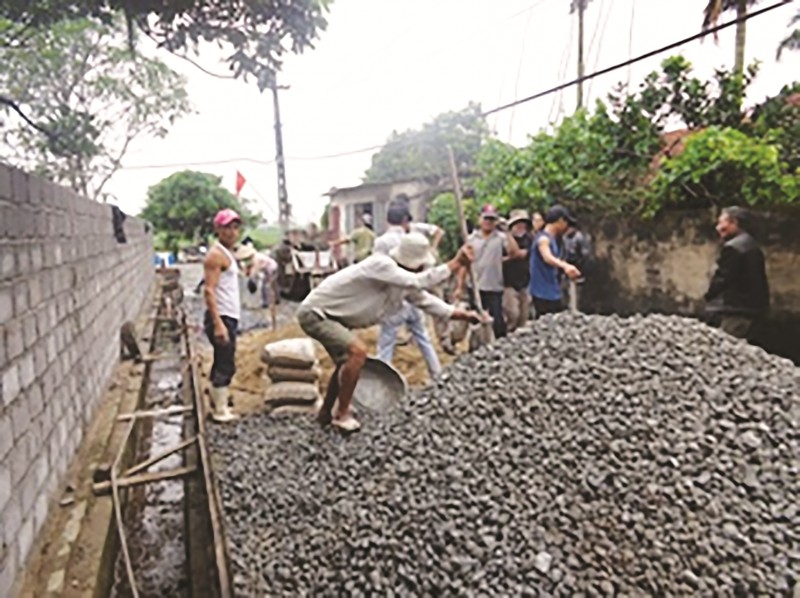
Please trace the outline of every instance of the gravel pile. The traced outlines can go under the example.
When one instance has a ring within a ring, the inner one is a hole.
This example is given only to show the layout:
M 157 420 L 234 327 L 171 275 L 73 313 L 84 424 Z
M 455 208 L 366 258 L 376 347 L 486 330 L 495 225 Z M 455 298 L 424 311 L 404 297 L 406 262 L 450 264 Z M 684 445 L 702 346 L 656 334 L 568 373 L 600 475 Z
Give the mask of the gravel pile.
M 800 492 L 799 371 L 793 365 L 692 320 L 661 316 L 630 318 L 562 315 L 540 319 L 533 327 L 457 360 L 433 387 L 417 392 L 391 414 L 362 418 L 363 430 L 349 439 L 319 428 L 311 419 L 250 417 L 233 426 L 212 426 L 211 441 L 222 497 L 236 590 L 239 595 L 561 595 L 668 594 L 785 595 L 800 591 Z

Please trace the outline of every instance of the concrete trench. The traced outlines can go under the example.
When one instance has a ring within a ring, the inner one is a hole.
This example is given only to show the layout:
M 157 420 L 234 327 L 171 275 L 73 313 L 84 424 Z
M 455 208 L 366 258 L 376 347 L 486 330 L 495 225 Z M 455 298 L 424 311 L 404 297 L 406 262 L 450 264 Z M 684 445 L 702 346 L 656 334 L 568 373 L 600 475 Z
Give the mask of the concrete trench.
M 130 493 L 124 516 L 128 543 L 140 596 L 164 596 L 189 597 L 188 582 L 184 504 L 185 498 L 184 481 L 180 479 L 155 482 L 135 487 Z M 154 349 L 170 356 L 152 363 L 146 392 L 140 409 L 158 409 L 183 405 L 184 401 L 181 390 L 183 383 L 181 371 L 186 363 L 186 355 L 182 348 L 180 332 L 168 322 L 160 322 L 155 331 Z M 179 444 L 182 440 L 187 417 L 182 413 L 165 417 L 141 420 L 136 442 L 134 462 L 142 462 Z M 116 597 L 131 595 L 123 559 L 120 553 L 115 562 L 114 586 L 110 595 Z M 175 453 L 152 467 L 149 471 L 164 471 L 183 467 L 185 459 L 181 453 Z

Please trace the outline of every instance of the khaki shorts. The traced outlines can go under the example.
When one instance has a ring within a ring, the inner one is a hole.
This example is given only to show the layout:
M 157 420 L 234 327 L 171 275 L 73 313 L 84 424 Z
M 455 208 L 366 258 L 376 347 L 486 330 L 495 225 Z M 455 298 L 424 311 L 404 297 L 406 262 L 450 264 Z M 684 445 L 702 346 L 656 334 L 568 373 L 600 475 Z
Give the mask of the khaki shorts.
M 349 346 L 356 340 L 356 336 L 347 328 L 335 320 L 324 318 L 310 309 L 300 307 L 297 313 L 297 319 L 302 330 L 310 337 L 319 342 L 337 365 L 347 360 Z

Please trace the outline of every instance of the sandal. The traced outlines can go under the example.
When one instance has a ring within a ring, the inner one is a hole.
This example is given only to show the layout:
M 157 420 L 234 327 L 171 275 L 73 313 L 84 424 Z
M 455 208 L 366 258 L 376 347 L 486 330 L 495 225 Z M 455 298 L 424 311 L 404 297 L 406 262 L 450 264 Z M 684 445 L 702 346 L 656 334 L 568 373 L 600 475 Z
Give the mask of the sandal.
M 338 428 L 342 431 L 347 433 L 358 431 L 361 427 L 361 425 L 352 415 L 348 415 L 343 419 L 336 418 L 331 421 L 332 425 Z

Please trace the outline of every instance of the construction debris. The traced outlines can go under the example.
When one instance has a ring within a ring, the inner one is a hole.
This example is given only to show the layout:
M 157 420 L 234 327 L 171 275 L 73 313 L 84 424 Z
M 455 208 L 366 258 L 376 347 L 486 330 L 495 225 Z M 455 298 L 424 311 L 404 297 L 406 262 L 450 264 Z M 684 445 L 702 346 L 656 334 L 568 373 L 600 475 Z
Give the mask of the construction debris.
M 564 314 L 541 318 L 532 326 L 457 360 L 433 386 L 415 392 L 387 414 L 361 413 L 362 432 L 346 438 L 319 427 L 312 418 L 250 416 L 232 426 L 214 426 L 209 433 L 220 488 L 235 588 L 239 595 L 574 595 L 702 595 L 796 595 L 800 573 L 800 533 L 796 524 L 800 500 L 799 371 L 790 363 L 692 320 L 662 316 L 623 318 Z

